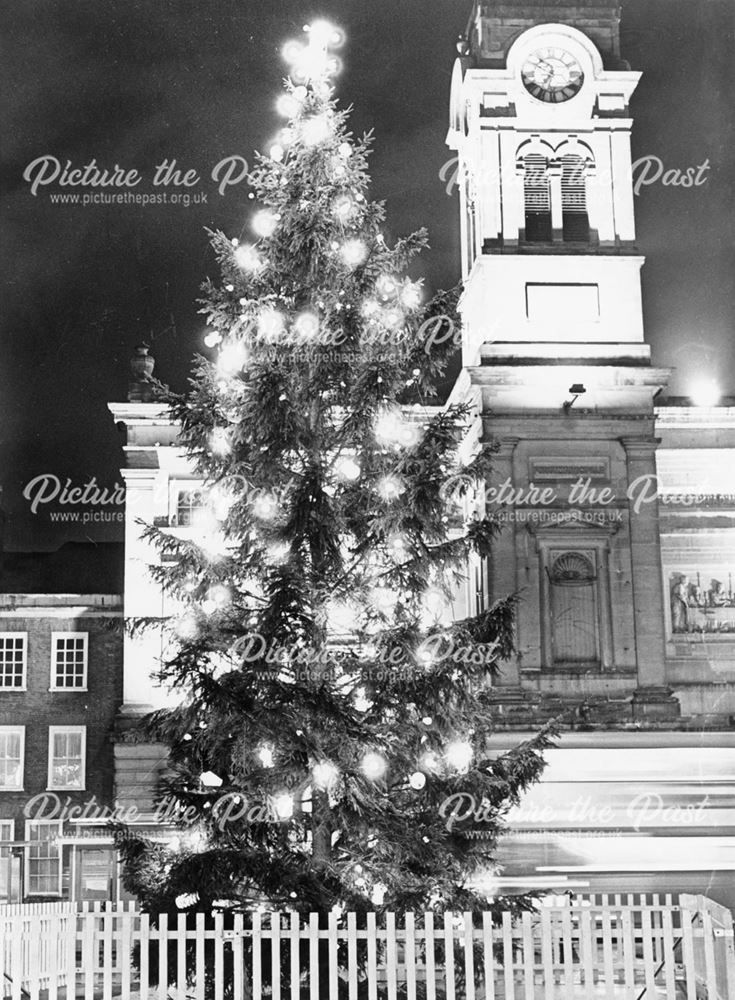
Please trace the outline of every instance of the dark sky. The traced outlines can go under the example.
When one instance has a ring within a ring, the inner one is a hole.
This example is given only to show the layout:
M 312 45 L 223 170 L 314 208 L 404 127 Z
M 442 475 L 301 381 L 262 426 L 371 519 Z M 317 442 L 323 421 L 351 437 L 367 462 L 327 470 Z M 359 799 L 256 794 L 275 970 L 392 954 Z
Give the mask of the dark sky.
M 52 504 L 33 517 L 21 492 L 29 480 L 45 473 L 81 485 L 93 476 L 108 487 L 119 481 L 120 441 L 105 403 L 125 398 L 128 361 L 134 345 L 144 339 L 152 343 L 160 378 L 183 389 L 193 354 L 201 345 L 202 324 L 195 301 L 204 275 L 216 275 L 204 227 L 221 227 L 231 235 L 247 234 L 251 208 L 244 183 L 219 196 L 209 173 L 222 158 L 266 147 L 281 122 L 273 108 L 285 70 L 279 48 L 316 14 L 340 24 L 347 34 L 339 97 L 354 106 L 353 130 L 374 129 L 373 196 L 387 200 L 390 233 L 396 235 L 427 225 L 432 243 L 420 266 L 430 288 L 451 286 L 459 277 L 457 199 L 448 195 L 438 173 L 450 154 L 444 144 L 454 40 L 467 21 L 471 0 L 326 0 L 318 7 L 305 0 L 27 0 L 2 5 L 2 232 L 2 407 L 0 415 L 0 478 L 9 519 L 7 547 L 54 548 L 64 539 L 121 539 L 120 525 L 69 526 L 51 523 Z M 732 0 L 629 0 L 624 4 L 623 55 L 645 75 L 634 98 L 634 157 L 658 156 L 667 169 L 711 164 L 704 184 L 690 189 L 649 185 L 636 200 L 639 246 L 648 259 L 643 276 L 646 327 L 656 363 L 716 375 L 726 392 L 735 393 L 735 238 L 733 219 L 735 53 Z M 151 192 L 154 167 L 166 158 L 202 177 L 191 193 L 208 196 L 204 205 L 90 206 L 53 204 L 49 194 L 79 190 L 50 184 L 33 196 L 22 174 L 29 163 L 48 154 L 80 168 L 94 158 L 101 167 L 136 168 L 144 178 L 135 191 Z M 671 386 L 676 393 L 687 389 L 680 375 Z

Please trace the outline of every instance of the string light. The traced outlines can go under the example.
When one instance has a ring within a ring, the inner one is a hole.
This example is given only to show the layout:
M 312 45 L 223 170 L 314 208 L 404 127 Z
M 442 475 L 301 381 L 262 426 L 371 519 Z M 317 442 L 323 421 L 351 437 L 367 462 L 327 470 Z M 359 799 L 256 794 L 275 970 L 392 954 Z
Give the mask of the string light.
M 319 332 L 320 325 L 318 315 L 312 311 L 304 311 L 297 316 L 294 322 L 294 330 L 296 334 L 305 339 L 310 339 L 316 336 Z
M 416 771 L 411 774 L 409 778 L 409 785 L 415 790 L 420 790 L 426 786 L 426 777 L 424 773 L 420 771 Z
M 173 627 L 176 635 L 182 641 L 188 641 L 196 639 L 199 633 L 199 622 L 194 614 L 185 614 L 174 620 Z
M 271 159 L 277 162 L 281 162 L 284 157 L 284 147 L 277 143 L 270 147 L 269 154 Z
M 397 592 L 385 587 L 376 587 L 370 593 L 370 602 L 376 610 L 385 614 L 391 614 L 395 609 L 399 596 Z
M 250 271 L 258 270 L 262 265 L 262 261 L 256 249 L 252 245 L 244 244 L 235 249 L 234 257 L 236 262 L 243 270 Z M 255 218 L 252 223 L 255 225 Z M 231 291 L 235 289 L 230 288 Z
M 175 899 L 175 903 L 178 909 L 183 910 L 196 903 L 199 899 L 198 893 L 185 893 L 178 895 Z
M 209 449 L 214 455 L 223 456 L 229 453 L 231 449 L 228 432 L 225 428 L 219 427 L 215 427 L 211 432 L 209 436 Z
M 349 195 L 344 194 L 337 197 L 332 204 L 332 212 L 337 219 L 341 222 L 345 222 L 354 214 L 356 207 L 354 200 Z
M 366 696 L 364 688 L 359 688 L 355 691 L 354 702 L 356 710 L 362 713 L 367 711 L 372 707 L 372 703 Z
M 352 456 L 343 456 L 335 463 L 335 470 L 336 474 L 340 479 L 348 481 L 356 481 L 359 477 L 361 473 L 361 468 L 358 462 Z
M 200 776 L 200 780 L 201 784 L 208 788 L 212 788 L 221 787 L 223 783 L 223 779 L 211 771 L 205 771 Z
M 257 752 L 257 755 L 261 763 L 264 768 L 272 768 L 274 765 L 274 756 L 273 747 L 266 745 L 259 748 Z
M 223 345 L 219 353 L 217 360 L 217 369 L 220 374 L 225 375 L 232 375 L 240 371 L 243 367 L 248 359 L 248 353 L 245 345 L 242 341 L 234 340 Z
M 343 243 L 341 249 L 341 255 L 344 262 L 348 267 L 353 268 L 357 267 L 367 259 L 368 249 L 365 243 L 358 238 L 351 238 Z
M 284 333 L 285 325 L 283 314 L 272 307 L 265 307 L 259 311 L 257 323 L 258 334 L 266 341 L 272 341 L 281 337 Z
M 277 227 L 279 219 L 279 215 L 268 209 L 263 209 L 255 214 L 251 224 L 254 231 L 257 235 L 266 238 L 270 237 L 275 231 Z
M 385 274 L 378 277 L 376 281 L 376 290 L 379 296 L 384 299 L 389 299 L 394 297 L 397 292 L 397 284 L 396 279 L 391 275 Z
M 445 753 L 448 763 L 455 769 L 459 771 L 466 771 L 469 767 L 473 758 L 473 749 L 471 743 L 466 740 L 456 740 L 447 745 Z
M 320 762 L 312 767 L 312 776 L 315 784 L 320 787 L 325 789 L 332 785 L 339 778 L 339 771 L 335 765 L 330 762 Z
M 384 899 L 387 892 L 387 887 L 380 883 L 375 883 L 371 893 L 371 900 L 373 904 L 378 906 L 383 905 Z
M 225 607 L 231 600 L 231 592 L 228 587 L 221 585 L 215 585 L 207 591 L 206 598 L 202 605 L 202 609 L 209 615 Z
M 382 755 L 374 751 L 370 751 L 364 755 L 361 761 L 360 766 L 363 773 L 367 778 L 373 781 L 378 781 L 385 775 L 388 765 L 386 758 Z
M 219 331 L 211 330 L 205 335 L 204 340 L 205 345 L 210 348 L 214 348 L 216 346 L 222 341 L 222 337 Z
M 265 559 L 271 565 L 281 565 L 287 561 L 290 555 L 291 550 L 289 544 L 285 543 L 274 543 L 268 546 L 265 551 Z
M 287 793 L 281 793 L 274 798 L 273 802 L 276 814 L 279 819 L 285 820 L 291 818 L 293 814 L 294 806 L 293 797 Z
M 338 153 L 343 159 L 347 159 L 351 156 L 353 152 L 353 148 L 350 143 L 345 141 L 340 144 L 338 148 Z
M 271 493 L 262 493 L 256 497 L 252 506 L 253 512 L 256 517 L 262 520 L 270 520 L 274 518 L 278 512 L 279 506 L 277 497 Z
M 405 492 L 405 486 L 401 480 L 397 477 L 392 475 L 385 475 L 378 480 L 376 484 L 376 491 L 384 500 L 389 501 L 395 500 Z
M 294 94 L 283 94 L 278 99 L 276 103 L 276 109 L 283 117 L 291 119 L 296 117 L 299 113 L 301 109 L 301 103 Z
M 301 125 L 301 134 L 304 144 L 308 146 L 314 146 L 319 145 L 325 142 L 332 136 L 334 127 L 333 116 L 327 113 L 314 115 L 303 121 Z
M 409 309 L 415 309 L 421 304 L 421 293 L 420 288 L 416 285 L 408 282 L 401 291 L 400 298 L 402 305 Z

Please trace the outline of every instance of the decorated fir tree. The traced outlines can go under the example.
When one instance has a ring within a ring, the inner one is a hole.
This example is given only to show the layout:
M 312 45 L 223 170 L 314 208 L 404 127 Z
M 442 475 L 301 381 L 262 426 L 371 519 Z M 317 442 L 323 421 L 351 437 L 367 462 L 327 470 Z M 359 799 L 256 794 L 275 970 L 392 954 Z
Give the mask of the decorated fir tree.
M 425 305 L 420 284 L 405 275 L 411 259 L 427 243 L 423 231 L 390 245 L 383 232 L 384 207 L 368 199 L 368 138 L 354 139 L 333 95 L 332 29 L 313 25 L 308 46 L 291 48 L 292 72 L 278 106 L 288 120 L 270 154 L 259 157 L 250 179 L 257 203 L 252 246 L 216 233 L 211 238 L 223 279 L 205 285 L 208 359 L 200 359 L 187 397 L 171 402 L 182 440 L 204 485 L 191 539 L 148 526 L 146 532 L 166 558 L 153 571 L 180 609 L 166 624 L 173 644 L 160 672 L 181 698 L 180 705 L 148 718 L 147 731 L 170 746 L 170 774 L 160 792 L 179 811 L 181 831 L 176 841 L 162 844 L 127 831 L 121 842 L 127 885 L 151 912 L 228 907 L 243 910 L 478 910 L 489 905 L 476 876 L 493 871 L 503 813 L 541 773 L 548 732 L 497 758 L 485 749 L 494 725 L 490 681 L 512 649 L 513 595 L 470 618 L 458 620 L 453 602 L 472 562 L 489 558 L 498 525 L 472 506 L 489 470 L 489 450 L 463 447 L 470 415 L 464 406 L 440 406 L 432 388 L 453 346 L 446 336 L 435 336 L 438 322 L 457 322 L 451 292 Z M 471 803 L 476 822 L 476 840 L 465 835 Z

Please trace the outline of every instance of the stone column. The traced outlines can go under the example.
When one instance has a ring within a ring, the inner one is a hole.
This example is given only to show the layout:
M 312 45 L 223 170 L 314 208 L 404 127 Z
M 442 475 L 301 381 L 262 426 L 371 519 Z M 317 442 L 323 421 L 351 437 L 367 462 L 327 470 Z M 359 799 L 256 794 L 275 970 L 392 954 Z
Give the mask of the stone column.
M 547 169 L 547 175 L 549 179 L 551 216 L 552 238 L 554 242 L 563 242 L 563 211 L 562 188 L 562 166 L 560 162 L 552 162 Z
M 490 593 L 491 601 L 502 599 L 516 592 L 518 588 L 515 543 L 516 526 L 512 521 L 505 524 L 494 544 L 490 565 Z M 493 455 L 493 468 L 492 481 L 488 486 L 499 486 L 508 479 L 513 483 L 513 458 L 519 438 L 505 437 L 499 441 L 499 450 Z M 518 659 L 514 657 L 512 661 L 505 661 L 502 665 L 502 672 L 495 685 L 503 690 L 503 696 L 515 694 L 520 695 L 520 676 Z M 488 514 L 498 509 L 498 504 L 489 504 Z
M 633 610 L 638 678 L 638 689 L 634 697 L 634 715 L 670 718 L 679 714 L 679 706 L 666 686 L 665 665 L 665 621 L 662 577 L 658 502 L 643 504 L 637 512 L 631 508 L 629 518 Z M 655 460 L 657 441 L 654 437 L 625 437 L 621 441 L 626 453 L 628 485 L 642 476 L 654 476 L 656 471 Z

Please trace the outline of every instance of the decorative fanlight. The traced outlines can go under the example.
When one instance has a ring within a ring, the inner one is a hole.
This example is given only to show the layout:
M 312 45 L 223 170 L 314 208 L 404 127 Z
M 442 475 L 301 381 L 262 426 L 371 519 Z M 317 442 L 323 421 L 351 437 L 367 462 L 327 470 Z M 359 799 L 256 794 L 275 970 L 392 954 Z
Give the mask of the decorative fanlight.
M 573 552 L 566 552 L 556 558 L 549 574 L 550 581 L 555 585 L 564 586 L 583 586 L 593 582 L 596 578 L 594 567 L 591 561 L 581 553 Z

